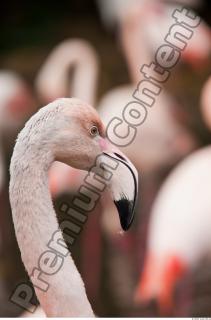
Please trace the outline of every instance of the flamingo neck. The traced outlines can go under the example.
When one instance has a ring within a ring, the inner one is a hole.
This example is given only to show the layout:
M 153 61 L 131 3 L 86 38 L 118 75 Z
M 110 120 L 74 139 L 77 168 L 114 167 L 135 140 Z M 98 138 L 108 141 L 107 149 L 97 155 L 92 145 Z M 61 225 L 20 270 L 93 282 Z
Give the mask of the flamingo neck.
M 47 95 L 50 100 L 66 95 L 74 97 L 78 97 L 91 105 L 95 105 L 96 86 L 98 74 L 98 59 L 96 53 L 90 45 L 84 41 L 75 39 L 75 40 L 65 41 L 55 48 L 41 70 L 37 79 L 37 88 L 44 97 Z M 73 72 L 73 77 L 70 82 L 70 89 L 69 86 L 68 76 L 71 69 Z
M 72 96 L 79 97 L 84 101 L 88 103 L 93 106 L 95 106 L 96 100 L 96 86 L 98 74 L 98 64 L 97 57 L 94 51 L 89 47 L 84 46 L 81 49 L 79 45 L 78 51 L 75 57 L 75 70 L 73 78 L 73 81 L 71 85 L 72 90 L 70 92 Z
M 24 139 L 21 144 L 17 142 L 12 159 L 11 164 L 10 199 L 16 236 L 20 248 L 22 260 L 35 287 L 36 293 L 41 305 L 47 316 L 59 317 L 66 316 L 76 317 L 93 316 L 93 312 L 87 298 L 83 282 L 70 254 L 63 259 L 63 263 L 60 269 L 54 274 L 50 275 L 42 272 L 39 277 L 49 284 L 47 291 L 45 292 L 35 286 L 39 281 L 31 277 L 35 268 L 41 270 L 40 263 L 41 256 L 49 250 L 47 245 L 56 231 L 59 239 L 63 239 L 54 210 L 48 185 L 48 171 L 54 159 L 51 153 L 46 150 L 40 150 L 43 148 L 37 148 L 30 145 L 23 145 Z M 57 263 L 58 256 L 53 263 Z
M 140 80 L 140 68 L 143 64 L 148 62 L 150 56 L 149 51 L 147 44 L 134 46 L 135 43 L 141 44 L 146 43 L 145 34 L 140 25 L 140 22 L 136 21 L 136 24 L 134 20 L 135 18 L 137 21 L 137 17 L 133 18 L 134 17 L 128 17 L 126 20 L 121 22 L 120 29 L 120 37 L 121 43 L 124 53 L 130 76 L 133 84 L 137 84 Z

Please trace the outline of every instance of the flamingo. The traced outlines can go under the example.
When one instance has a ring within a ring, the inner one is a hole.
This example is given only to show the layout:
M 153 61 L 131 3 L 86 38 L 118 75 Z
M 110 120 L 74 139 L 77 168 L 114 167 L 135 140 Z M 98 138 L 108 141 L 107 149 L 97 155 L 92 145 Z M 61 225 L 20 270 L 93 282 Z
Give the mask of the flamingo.
M 136 138 L 130 145 L 124 148 L 124 152 L 132 159 L 138 170 L 146 172 L 151 172 L 163 166 L 173 163 L 175 159 L 179 159 L 192 150 L 195 146 L 195 141 L 186 128 L 176 122 L 172 111 L 177 105 L 173 98 L 163 90 L 156 98 L 153 107 L 148 109 L 148 116 L 145 122 L 138 130 Z M 120 38 L 127 62 L 129 68 L 129 72 L 132 80 L 132 84 L 119 87 L 112 90 L 104 96 L 99 103 L 98 108 L 100 115 L 106 125 L 113 117 L 119 117 L 121 114 L 125 105 L 131 101 L 134 100 L 132 96 L 138 83 L 143 79 L 140 72 L 140 67 L 144 64 L 148 64 L 152 59 L 152 49 L 153 37 L 149 37 L 142 26 L 143 21 L 148 20 L 147 25 L 151 22 L 154 15 L 160 17 L 158 8 L 162 12 L 162 4 L 153 2 L 145 5 L 140 5 L 139 1 L 134 1 L 134 5 L 130 6 L 120 20 Z M 163 42 L 163 38 L 159 37 L 159 45 Z M 169 30 L 163 27 L 163 31 L 167 32 Z M 123 131 L 118 133 L 124 135 Z
M 146 258 L 143 269 L 136 292 L 136 302 L 147 301 L 153 298 L 157 298 L 162 314 L 168 314 L 172 312 L 174 303 L 173 294 L 176 282 L 189 271 L 197 267 L 202 259 L 211 255 L 210 244 L 211 238 L 210 234 L 211 218 L 210 212 L 211 204 L 210 191 L 211 173 L 210 169 L 211 161 L 211 146 L 207 146 L 196 151 L 189 156 L 178 165 L 172 172 L 164 183 L 160 190 L 154 203 L 151 215 L 149 229 Z M 211 130 L 211 115 L 210 111 L 211 101 L 211 78 L 209 78 L 203 88 L 201 98 L 201 108 L 204 119 Z
M 172 172 L 163 185 L 154 203 L 150 220 L 149 233 L 147 244 L 147 253 L 143 273 L 141 276 L 136 294 L 136 301 L 148 301 L 153 298 L 157 299 L 159 303 L 161 312 L 166 313 L 172 312 L 173 306 L 173 291 L 175 283 L 184 276 L 188 269 L 192 269 L 205 255 L 210 254 L 210 249 L 209 245 L 211 240 L 209 235 L 210 226 L 211 222 L 210 217 L 210 210 L 211 202 L 209 192 L 209 186 L 211 177 L 210 172 L 210 163 L 211 147 L 207 147 L 194 153 L 186 159 Z
M 144 42 L 148 44 L 152 53 L 155 53 L 158 47 L 162 44 L 166 34 L 172 24 L 172 14 L 175 9 L 179 9 L 183 6 L 194 8 L 197 8 L 197 1 L 193 0 L 181 0 L 176 5 L 170 2 L 165 2 L 152 0 L 148 1 L 144 0 L 119 0 L 109 1 L 98 0 L 97 2 L 103 23 L 110 29 L 117 25 L 122 28 L 124 21 L 127 20 L 130 15 L 139 16 L 139 24 L 137 32 L 141 34 L 144 29 L 145 36 L 145 40 Z M 209 57 L 211 51 L 210 38 L 210 30 L 207 24 L 203 20 L 199 27 L 195 30 L 194 34 L 182 56 L 183 59 L 194 66 L 199 68 L 201 63 L 204 63 Z M 138 43 L 144 43 L 137 37 L 136 47 L 137 53 L 137 60 L 133 61 L 140 61 L 141 57 L 143 57 L 143 46 L 138 47 Z M 130 19 L 130 23 L 132 24 L 136 23 L 137 19 Z M 139 68 L 135 71 L 139 73 Z M 129 34 L 133 37 L 133 33 Z
M 132 222 L 134 214 L 134 209 L 137 196 L 137 171 L 130 161 L 119 151 L 108 142 L 104 136 L 104 127 L 96 111 L 89 105 L 76 98 L 61 98 L 40 109 L 26 124 L 17 139 L 10 165 L 10 187 L 9 191 L 14 225 L 17 239 L 20 248 L 22 260 L 33 283 L 34 279 L 32 272 L 37 265 L 40 257 L 46 250 L 46 246 L 56 230 L 60 231 L 59 238 L 63 239 L 55 214 L 48 186 L 48 171 L 54 160 L 60 161 L 77 168 L 87 171 L 99 160 L 99 165 L 104 173 L 103 177 L 106 177 L 106 166 L 108 159 L 117 163 L 117 169 L 113 173 L 109 188 L 119 213 L 121 225 L 124 230 L 128 229 Z M 48 290 L 44 292 L 35 286 L 37 296 L 44 311 L 47 316 L 95 316 L 87 297 L 82 279 L 70 255 L 64 259 L 62 268 L 58 272 L 50 276 L 44 273 L 43 278 L 49 285 Z

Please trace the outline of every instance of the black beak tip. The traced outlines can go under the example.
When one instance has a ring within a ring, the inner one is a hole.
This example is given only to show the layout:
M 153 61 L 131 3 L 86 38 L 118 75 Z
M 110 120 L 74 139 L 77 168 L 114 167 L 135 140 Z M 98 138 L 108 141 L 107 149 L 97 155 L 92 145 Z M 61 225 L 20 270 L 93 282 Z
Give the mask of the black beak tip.
M 124 231 L 127 231 L 130 227 L 133 221 L 134 215 L 134 202 L 124 198 L 122 199 L 114 202 L 117 208 L 119 215 L 121 226 Z

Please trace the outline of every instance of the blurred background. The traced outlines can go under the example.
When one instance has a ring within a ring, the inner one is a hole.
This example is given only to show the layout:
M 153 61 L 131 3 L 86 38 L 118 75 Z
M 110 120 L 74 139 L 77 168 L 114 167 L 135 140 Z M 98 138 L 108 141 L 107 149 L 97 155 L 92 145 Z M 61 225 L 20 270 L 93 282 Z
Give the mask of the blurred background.
M 136 86 L 143 76 L 140 72 L 141 65 L 152 63 L 157 48 L 162 45 L 170 27 L 175 23 L 171 15 L 175 9 L 185 5 L 201 16 L 202 20 L 185 49 L 178 64 L 171 71 L 171 75 L 149 113 L 145 123 L 140 127 L 134 143 L 123 150 L 137 166 L 140 177 L 139 198 L 134 223 L 130 231 L 122 235 L 114 206 L 105 195 L 90 217 L 75 245 L 70 249 L 84 281 L 89 299 L 96 314 L 102 316 L 209 316 L 211 312 L 211 198 L 210 194 L 211 174 L 211 134 L 211 33 L 210 29 L 211 9 L 209 1 L 113 0 L 96 0 L 42 1 L 30 2 L 21 0 L 15 3 L 9 0 L 0 5 L 0 189 L 0 316 L 18 316 L 24 311 L 8 299 L 17 284 L 27 278 L 15 237 L 8 193 L 10 159 L 17 135 L 28 118 L 42 106 L 59 97 L 66 96 L 75 96 L 85 100 L 97 108 L 105 124 L 114 116 L 120 115 L 125 105 L 129 102 Z M 83 174 L 56 163 L 49 174 L 49 182 L 59 221 L 64 217 L 59 209 L 63 202 L 70 203 L 82 181 Z

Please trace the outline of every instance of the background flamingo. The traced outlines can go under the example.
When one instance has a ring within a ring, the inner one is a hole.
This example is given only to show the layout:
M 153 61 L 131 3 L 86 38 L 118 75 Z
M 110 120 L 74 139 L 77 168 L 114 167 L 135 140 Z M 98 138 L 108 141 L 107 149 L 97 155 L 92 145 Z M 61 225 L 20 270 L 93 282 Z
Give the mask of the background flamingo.
M 150 221 L 146 260 L 144 264 L 144 268 L 140 283 L 136 296 L 137 301 L 145 301 L 154 298 L 158 299 L 161 314 L 168 314 L 172 312 L 174 305 L 173 295 L 176 282 L 183 277 L 187 270 L 197 266 L 200 261 L 210 253 L 209 242 L 210 244 L 209 231 L 211 222 L 210 219 L 210 198 L 207 191 L 210 180 L 209 172 L 211 148 L 209 147 L 196 152 L 185 160 L 173 171 L 162 187 L 154 204 Z
M 173 296 L 176 282 L 180 279 L 187 273 L 197 267 L 204 258 L 210 258 L 211 253 L 210 248 L 210 234 L 211 218 L 210 214 L 211 202 L 209 191 L 209 187 L 211 180 L 210 168 L 211 162 L 211 147 L 209 146 L 196 151 L 192 154 L 174 169 L 165 182 L 160 190 L 153 206 L 149 229 L 146 258 L 143 271 L 136 294 L 136 301 L 146 301 L 154 298 L 158 299 L 160 310 L 162 314 L 172 314 L 175 303 Z M 203 116 L 210 128 L 211 83 L 209 78 L 202 91 L 201 102 L 201 108 Z
M 131 157 L 139 170 L 150 171 L 154 170 L 162 165 L 168 164 L 183 156 L 191 150 L 194 146 L 194 141 L 187 129 L 175 121 L 175 117 L 173 112 L 177 107 L 177 102 L 167 92 L 163 92 L 157 97 L 154 105 L 149 111 L 146 123 L 139 128 L 137 136 L 134 142 L 123 150 Z M 150 3 L 145 5 L 135 2 L 134 6 L 130 6 L 120 20 L 121 40 L 133 85 L 115 89 L 103 97 L 99 104 L 99 111 L 106 125 L 114 116 L 119 116 L 125 106 L 131 99 L 136 86 L 143 77 L 140 72 L 140 65 L 148 64 L 152 61 L 155 51 L 152 45 L 154 46 L 156 34 L 150 37 L 146 36 L 142 24 L 153 25 L 155 16 L 159 17 L 160 20 L 171 19 L 170 12 L 166 13 L 162 12 L 166 7 L 161 3 Z M 159 34 L 158 44 L 162 43 L 162 33 Z M 168 29 L 166 24 L 162 29 L 164 34 Z M 115 104 L 115 108 L 108 107 Z M 164 130 L 165 124 L 168 126 Z M 160 11 L 163 15 L 159 15 Z M 139 154 L 136 153 L 139 149 Z

